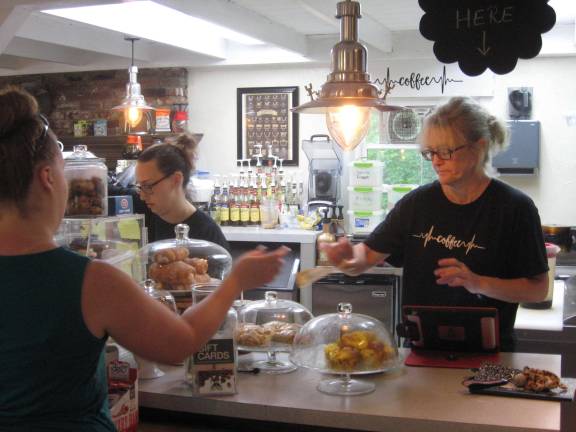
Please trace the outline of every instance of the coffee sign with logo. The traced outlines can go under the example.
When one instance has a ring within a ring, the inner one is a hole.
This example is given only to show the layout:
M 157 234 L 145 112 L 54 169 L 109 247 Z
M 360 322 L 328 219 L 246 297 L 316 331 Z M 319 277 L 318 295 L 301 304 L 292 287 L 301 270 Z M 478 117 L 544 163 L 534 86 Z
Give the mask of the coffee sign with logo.
M 511 72 L 515 67 L 519 58 L 529 59 L 538 55 L 542 46 L 541 34 L 550 30 L 555 25 L 556 15 L 552 7 L 547 4 L 549 0 L 419 0 L 419 4 L 425 13 L 419 22 L 420 33 L 427 39 L 434 41 L 434 53 L 437 59 L 444 63 L 458 62 L 460 68 L 466 75 L 473 76 L 480 75 L 488 68 L 499 75 Z

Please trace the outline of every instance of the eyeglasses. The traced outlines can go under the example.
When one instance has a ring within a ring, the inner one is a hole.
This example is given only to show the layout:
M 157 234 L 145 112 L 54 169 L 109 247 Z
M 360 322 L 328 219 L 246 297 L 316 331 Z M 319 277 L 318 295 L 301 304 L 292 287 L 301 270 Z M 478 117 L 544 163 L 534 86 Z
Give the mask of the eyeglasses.
M 136 183 L 135 188 L 138 193 L 142 193 L 147 195 L 151 195 L 154 191 L 153 188 L 161 182 L 172 175 L 173 173 L 166 175 L 160 179 L 150 184 L 141 185 Z
M 38 144 L 46 145 L 46 142 L 50 125 L 48 119 L 42 114 L 38 114 L 38 116 L 42 122 L 44 127 L 43 131 L 41 135 L 37 141 L 37 145 Z M 61 141 L 57 140 L 56 142 L 60 149 L 60 151 L 63 151 L 63 144 Z
M 447 149 L 431 150 L 429 149 L 421 151 L 421 154 L 424 159 L 428 161 L 432 161 L 435 154 L 440 160 L 450 160 L 453 154 L 458 151 L 468 146 L 467 144 L 464 145 L 460 146 L 453 149 Z

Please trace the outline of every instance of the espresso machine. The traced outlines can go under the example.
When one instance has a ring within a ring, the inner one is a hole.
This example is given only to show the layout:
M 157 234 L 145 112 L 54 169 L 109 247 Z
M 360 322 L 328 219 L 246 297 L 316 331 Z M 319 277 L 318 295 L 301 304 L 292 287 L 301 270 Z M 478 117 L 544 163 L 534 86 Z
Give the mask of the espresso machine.
M 327 135 L 312 135 L 309 140 L 302 140 L 302 147 L 309 161 L 308 194 L 308 209 L 322 206 L 333 206 L 337 204 L 341 195 L 341 187 L 340 182 L 342 170 L 342 149 Z

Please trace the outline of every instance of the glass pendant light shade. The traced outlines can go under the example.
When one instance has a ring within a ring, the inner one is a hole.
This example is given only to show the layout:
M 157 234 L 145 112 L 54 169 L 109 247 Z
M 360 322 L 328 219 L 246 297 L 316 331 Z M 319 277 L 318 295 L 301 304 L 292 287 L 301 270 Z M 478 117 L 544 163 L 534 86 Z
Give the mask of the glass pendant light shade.
M 349 0 L 337 2 L 337 12 L 336 17 L 341 20 L 340 31 L 340 40 L 331 50 L 331 72 L 319 91 L 312 91 L 312 84 L 305 87 L 310 97 L 310 101 L 292 109 L 296 113 L 325 114 L 329 132 L 332 137 L 345 151 L 350 150 L 357 146 L 365 137 L 369 128 L 370 112 L 372 108 L 381 111 L 399 111 L 405 108 L 386 104 L 385 98 L 392 87 L 386 87 L 385 92 L 381 90 L 370 81 L 370 75 L 366 72 L 367 56 L 367 50 L 358 40 L 358 20 L 360 16 L 360 5 L 357 1 Z
M 370 125 L 370 117 L 371 111 L 369 107 L 360 107 L 352 105 L 345 105 L 341 107 L 329 109 L 326 115 L 326 123 L 330 134 L 337 144 L 345 151 L 351 151 L 363 140 L 367 133 Z

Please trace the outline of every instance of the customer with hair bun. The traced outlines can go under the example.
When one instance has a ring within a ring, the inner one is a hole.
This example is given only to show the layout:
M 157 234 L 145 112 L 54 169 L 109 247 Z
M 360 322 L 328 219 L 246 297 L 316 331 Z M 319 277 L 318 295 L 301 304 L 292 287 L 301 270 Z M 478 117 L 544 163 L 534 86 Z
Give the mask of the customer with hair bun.
M 471 98 L 456 97 L 438 108 L 426 118 L 423 131 L 421 152 L 424 159 L 431 162 L 437 174 L 437 181 L 424 185 L 409 193 L 398 202 L 385 219 L 364 242 L 353 247 L 345 240 L 324 247 L 329 259 L 346 273 L 357 275 L 383 260 L 403 268 L 403 303 L 409 305 L 462 306 L 493 307 L 499 309 L 502 350 L 514 349 L 513 327 L 519 302 L 539 302 L 545 297 L 548 285 L 546 252 L 537 209 L 530 198 L 518 190 L 488 175 L 486 167 L 491 155 L 506 145 L 507 133 L 504 124 Z
M 190 227 L 189 238 L 208 240 L 229 249 L 229 246 L 219 226 L 207 215 L 195 206 L 187 199 L 186 190 L 193 168 L 193 162 L 196 158 L 197 143 L 190 134 L 183 134 L 172 140 L 151 146 L 142 152 L 138 159 L 135 172 L 139 194 L 152 213 L 147 219 L 149 241 L 153 241 L 174 238 L 174 228 L 176 224 L 183 223 Z
M 243 290 L 253 289 L 271 281 L 278 272 L 287 249 L 280 248 L 272 252 L 256 250 L 237 258 L 230 274 L 214 292 L 200 303 L 177 315 L 150 297 L 125 273 L 103 262 L 86 258 L 57 245 L 53 238 L 62 220 L 66 206 L 68 189 L 64 173 L 64 161 L 55 136 L 33 97 L 22 90 L 10 88 L 0 91 L 0 384 L 0 431 L 112 432 L 116 430 L 109 414 L 104 349 L 108 336 L 140 357 L 163 363 L 178 363 L 201 348 L 219 328 L 233 302 Z

